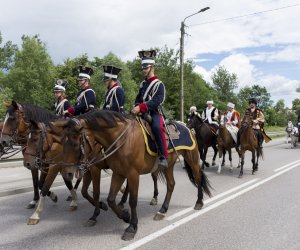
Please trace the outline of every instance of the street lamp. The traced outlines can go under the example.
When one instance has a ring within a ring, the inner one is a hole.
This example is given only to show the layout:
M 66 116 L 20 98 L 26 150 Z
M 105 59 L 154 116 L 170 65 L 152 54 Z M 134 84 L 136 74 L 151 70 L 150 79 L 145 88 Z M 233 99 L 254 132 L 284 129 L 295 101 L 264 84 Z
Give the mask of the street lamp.
M 181 22 L 181 26 L 180 31 L 181 31 L 180 44 L 180 88 L 181 86 L 180 93 L 180 119 L 183 123 L 184 121 L 184 43 L 185 27 L 185 23 L 186 19 L 197 14 L 205 11 L 211 8 L 209 7 L 205 7 L 197 12 L 184 18 L 185 19 Z

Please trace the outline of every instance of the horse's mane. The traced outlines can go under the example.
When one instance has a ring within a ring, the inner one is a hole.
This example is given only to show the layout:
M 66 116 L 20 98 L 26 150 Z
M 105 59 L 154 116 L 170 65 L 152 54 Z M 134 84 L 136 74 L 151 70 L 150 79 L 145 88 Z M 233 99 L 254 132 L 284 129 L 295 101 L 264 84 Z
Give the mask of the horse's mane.
M 91 127 L 96 130 L 101 130 L 101 128 L 99 125 L 99 120 L 104 121 L 104 127 L 116 127 L 118 122 L 122 122 L 124 123 L 127 121 L 123 115 L 121 113 L 113 111 L 105 110 L 101 110 L 99 111 L 95 111 L 86 113 L 75 118 L 82 119 L 84 119 L 89 127 Z
M 36 122 L 42 122 L 47 123 L 54 120 L 58 119 L 58 115 L 57 117 L 53 112 L 51 112 L 48 110 L 41 107 L 36 106 L 32 104 L 19 104 L 22 105 L 25 115 L 25 119 L 28 121 L 32 120 Z

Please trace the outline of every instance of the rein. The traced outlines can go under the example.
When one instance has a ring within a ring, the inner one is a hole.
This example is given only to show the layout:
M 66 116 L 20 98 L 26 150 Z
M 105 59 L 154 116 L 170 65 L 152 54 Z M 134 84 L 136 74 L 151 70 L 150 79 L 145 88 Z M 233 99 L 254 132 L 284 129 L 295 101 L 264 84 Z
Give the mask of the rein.
M 98 163 L 105 160 L 115 153 L 118 150 L 125 144 L 128 138 L 129 137 L 125 138 L 125 139 L 120 145 L 113 149 L 113 148 L 119 140 L 123 137 L 130 127 L 130 125 L 128 125 L 125 130 L 122 131 L 122 132 L 114 141 L 101 155 L 103 157 L 98 158 L 96 155 L 93 159 L 89 160 L 87 159 L 87 155 L 85 152 L 85 146 L 88 142 L 84 131 L 82 133 L 82 144 L 80 145 L 82 153 L 84 157 L 84 158 L 81 164 L 83 167 L 84 174 L 88 169 L 89 169 L 91 165 Z

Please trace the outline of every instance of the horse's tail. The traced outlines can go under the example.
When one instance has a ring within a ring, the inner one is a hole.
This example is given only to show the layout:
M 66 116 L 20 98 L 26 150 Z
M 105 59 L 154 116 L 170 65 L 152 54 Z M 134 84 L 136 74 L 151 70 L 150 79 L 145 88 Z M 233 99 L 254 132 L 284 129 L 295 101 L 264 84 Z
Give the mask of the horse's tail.
M 204 171 L 202 171 L 201 174 L 201 185 L 202 189 L 204 192 L 205 193 L 210 197 L 212 196 L 210 189 L 213 189 L 210 183 L 210 182 L 207 177 Z
M 258 152 L 258 156 L 263 160 L 264 160 L 263 148 L 262 147 L 258 147 L 258 151 L 256 152 Z
M 193 173 L 191 166 L 187 163 L 188 162 L 184 160 L 184 165 L 185 165 L 184 169 L 185 169 L 189 178 L 189 179 L 196 188 L 198 185 L 198 183 L 196 183 Z
M 211 193 L 210 189 L 212 189 L 212 187 L 205 173 L 202 170 L 201 175 L 201 187 L 204 192 L 210 197 L 212 196 Z M 198 187 L 198 183 L 196 183 L 191 166 L 185 161 L 184 160 L 185 168 L 185 169 L 190 180 L 195 187 Z

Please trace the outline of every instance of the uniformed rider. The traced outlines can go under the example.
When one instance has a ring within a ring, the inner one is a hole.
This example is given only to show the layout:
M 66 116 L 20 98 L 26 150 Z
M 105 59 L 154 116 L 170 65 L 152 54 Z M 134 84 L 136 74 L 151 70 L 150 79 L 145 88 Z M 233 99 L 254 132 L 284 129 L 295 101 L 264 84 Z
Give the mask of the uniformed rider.
M 104 74 L 103 81 L 107 87 L 107 91 L 105 95 L 105 102 L 103 106 L 104 111 L 105 110 L 110 110 L 118 112 L 124 113 L 124 108 L 125 96 L 123 88 L 122 88 L 117 80 L 118 74 L 120 73 L 121 69 L 114 66 L 109 65 L 105 65 L 103 66 Z
M 159 164 L 158 164 L 161 169 L 165 169 L 168 165 L 167 161 L 168 155 L 165 134 L 163 116 L 161 112 L 161 106 L 165 100 L 165 87 L 162 81 L 160 81 L 154 72 L 155 68 L 154 69 L 156 52 L 155 50 L 150 50 L 148 51 L 138 51 L 139 55 L 142 60 L 142 69 L 145 80 L 140 84 L 140 88 L 137 96 L 135 102 L 135 107 L 130 111 L 134 114 L 142 113 L 143 114 L 148 113 L 152 117 L 151 128 L 155 138 L 158 147 L 159 155 Z
M 78 67 L 79 75 L 77 79 L 79 84 L 80 90 L 77 94 L 75 103 L 74 107 L 70 107 L 68 110 L 63 113 L 65 114 L 78 115 L 83 114 L 95 109 L 96 102 L 96 98 L 95 91 L 91 88 L 90 81 L 91 77 L 93 74 L 93 69 L 89 67 L 86 67 L 81 65 Z
M 64 114 L 63 112 L 65 111 L 71 106 L 70 103 L 67 98 L 65 93 L 68 82 L 66 80 L 62 79 L 56 79 L 55 82 L 54 90 L 55 100 L 56 98 L 55 107 L 55 114 L 58 116 L 63 116 Z

